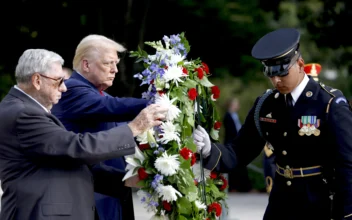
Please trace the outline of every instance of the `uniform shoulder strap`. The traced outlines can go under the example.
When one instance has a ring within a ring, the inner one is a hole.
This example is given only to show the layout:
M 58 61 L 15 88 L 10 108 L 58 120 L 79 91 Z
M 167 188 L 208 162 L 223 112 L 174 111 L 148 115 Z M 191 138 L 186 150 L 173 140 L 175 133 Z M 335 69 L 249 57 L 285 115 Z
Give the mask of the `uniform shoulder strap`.
M 343 93 L 339 90 L 325 85 L 326 84 L 320 83 L 319 83 L 322 89 L 332 97 L 330 98 L 326 108 L 326 114 L 328 115 L 330 108 L 331 104 L 334 99 L 338 102 L 342 101 L 347 103 L 350 107 L 352 110 L 351 103 L 347 101 Z
M 255 108 L 254 117 L 254 121 L 257 129 L 260 136 L 263 137 L 263 135 L 261 130 L 260 123 L 259 114 L 262 106 L 267 97 L 273 93 L 273 91 L 272 89 L 268 89 L 259 99 Z

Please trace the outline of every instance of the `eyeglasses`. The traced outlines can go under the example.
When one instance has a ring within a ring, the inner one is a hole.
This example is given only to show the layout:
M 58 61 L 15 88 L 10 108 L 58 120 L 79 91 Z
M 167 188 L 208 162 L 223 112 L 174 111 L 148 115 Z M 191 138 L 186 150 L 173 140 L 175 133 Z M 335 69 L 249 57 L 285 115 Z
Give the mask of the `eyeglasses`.
M 60 87 L 64 81 L 64 77 L 57 78 L 57 79 L 50 77 L 47 76 L 42 74 L 38 74 L 41 76 L 45 78 L 47 78 L 55 81 L 59 81 L 58 87 Z
M 297 53 L 290 62 L 277 65 L 269 66 L 268 66 L 263 63 L 264 65 L 263 71 L 264 75 L 270 78 L 277 76 L 280 77 L 288 76 L 289 70 L 298 60 L 300 56 L 300 53 Z

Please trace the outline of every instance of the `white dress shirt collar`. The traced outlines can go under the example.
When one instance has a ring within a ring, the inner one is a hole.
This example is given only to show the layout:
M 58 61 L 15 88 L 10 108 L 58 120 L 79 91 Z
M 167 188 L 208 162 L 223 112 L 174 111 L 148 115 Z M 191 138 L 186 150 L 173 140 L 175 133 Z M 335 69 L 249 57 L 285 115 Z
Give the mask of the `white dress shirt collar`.
M 307 85 L 309 81 L 309 78 L 305 73 L 304 78 L 301 82 L 291 93 L 293 100 L 293 105 L 295 105 L 295 104 Z
M 35 99 L 26 93 L 16 85 L 13 87 L 18 90 L 30 98 L 43 108 L 46 112 L 50 113 L 48 109 L 46 108 L 40 103 Z

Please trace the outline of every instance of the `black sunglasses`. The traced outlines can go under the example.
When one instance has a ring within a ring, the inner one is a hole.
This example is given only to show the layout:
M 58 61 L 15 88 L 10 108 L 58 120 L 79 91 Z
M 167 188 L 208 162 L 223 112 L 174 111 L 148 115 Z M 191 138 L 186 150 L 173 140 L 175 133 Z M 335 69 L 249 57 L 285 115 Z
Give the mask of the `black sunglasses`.
M 297 53 L 290 62 L 276 65 L 269 65 L 271 66 L 266 65 L 263 61 L 264 68 L 263 66 L 263 72 L 265 76 L 271 78 L 276 76 L 281 77 L 287 76 L 289 72 L 289 70 L 298 60 L 300 56 L 300 53 Z
M 38 74 L 45 78 L 47 78 L 55 81 L 59 81 L 58 87 L 60 87 L 64 81 L 64 77 L 57 78 L 57 79 L 49 77 L 45 75 L 41 74 Z

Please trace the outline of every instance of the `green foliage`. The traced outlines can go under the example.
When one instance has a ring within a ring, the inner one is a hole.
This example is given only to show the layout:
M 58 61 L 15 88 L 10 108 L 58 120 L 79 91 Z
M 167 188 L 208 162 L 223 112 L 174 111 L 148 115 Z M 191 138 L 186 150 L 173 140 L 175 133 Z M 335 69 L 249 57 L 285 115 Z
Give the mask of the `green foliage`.
M 2 69 L 0 65 L 0 99 L 1 101 L 8 92 L 12 85 L 13 86 L 15 83 L 15 82 L 12 75 L 10 74 L 5 73 L 1 73 L 1 71 Z

